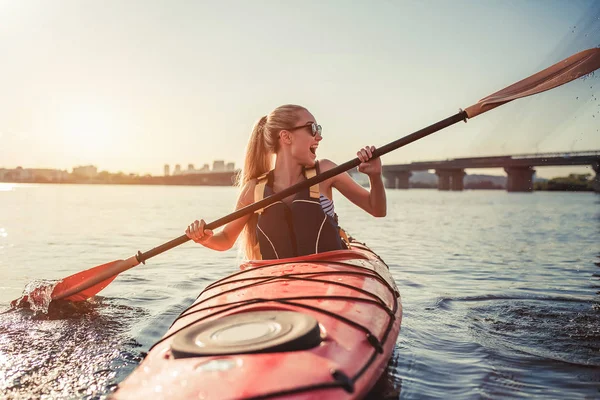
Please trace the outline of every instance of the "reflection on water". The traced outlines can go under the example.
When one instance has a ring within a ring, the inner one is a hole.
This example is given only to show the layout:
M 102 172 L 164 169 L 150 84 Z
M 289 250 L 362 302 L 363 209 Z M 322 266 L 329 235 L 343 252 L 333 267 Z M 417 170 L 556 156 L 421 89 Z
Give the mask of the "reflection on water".
M 369 394 L 365 398 L 365 400 L 388 400 L 400 398 L 402 387 L 402 379 L 398 372 L 398 357 L 399 359 L 398 345 L 396 345 L 394 352 L 384 372 Z
M 111 389 L 119 379 L 125 369 L 127 374 L 141 359 L 139 346 L 134 339 L 128 337 L 128 332 L 134 320 L 145 317 L 146 313 L 142 310 L 115 304 L 107 300 L 97 298 L 92 302 L 70 303 L 52 302 L 47 314 L 39 313 L 24 309 L 15 309 L 4 313 L 0 319 L 0 343 L 3 378 L 0 382 L 0 389 L 7 397 L 37 397 L 45 395 L 55 398 L 80 397 L 93 396 Z
M 340 197 L 335 199 L 342 226 L 370 246 L 387 262 L 402 294 L 404 314 L 402 327 L 393 358 L 368 399 L 420 398 L 599 398 L 600 394 L 600 197 L 589 193 L 552 193 L 510 194 L 499 191 L 438 192 L 434 190 L 388 191 L 388 217 L 375 220 Z M 90 302 L 52 305 L 47 315 L 20 308 L 0 314 L 0 390 L 9 398 L 34 398 L 46 395 L 55 398 L 85 398 L 105 395 L 137 365 L 147 350 L 206 285 L 235 271 L 239 262 L 237 251 L 216 252 L 188 243 L 123 273 Z M 235 188 L 54 185 L 18 186 L 0 194 L 0 222 L 7 235 L 0 235 L 0 307 L 8 310 L 10 301 L 19 297 L 26 284 L 35 279 L 55 279 L 153 247 L 180 235 L 192 219 L 214 220 L 229 213 L 237 195 Z M 80 221 L 94 221 L 93 229 L 87 229 Z
M 470 306 L 467 315 L 472 321 L 473 336 L 487 347 L 504 348 L 514 350 L 540 358 L 583 366 L 600 367 L 600 314 L 597 309 L 597 304 L 572 299 L 549 298 L 545 299 L 518 299 L 507 301 L 484 302 Z M 553 335 L 549 341 L 549 331 Z

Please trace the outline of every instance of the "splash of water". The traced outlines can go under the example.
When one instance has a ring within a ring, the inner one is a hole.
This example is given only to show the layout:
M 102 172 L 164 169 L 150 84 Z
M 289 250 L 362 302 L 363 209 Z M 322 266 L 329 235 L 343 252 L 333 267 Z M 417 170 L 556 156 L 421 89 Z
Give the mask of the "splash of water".
M 22 307 L 29 308 L 36 313 L 40 312 L 47 315 L 52 298 L 51 296 L 55 286 L 60 282 L 57 280 L 35 280 L 27 284 L 20 298 L 10 303 L 14 307 Z

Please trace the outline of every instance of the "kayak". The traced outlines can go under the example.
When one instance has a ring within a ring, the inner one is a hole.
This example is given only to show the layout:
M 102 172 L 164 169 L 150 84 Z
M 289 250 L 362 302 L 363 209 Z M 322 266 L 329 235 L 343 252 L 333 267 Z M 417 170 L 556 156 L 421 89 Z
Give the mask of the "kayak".
M 400 329 L 402 312 L 399 292 L 386 264 L 365 245 L 353 242 L 350 249 L 333 251 L 294 258 L 276 260 L 252 261 L 241 265 L 241 270 L 208 286 L 191 306 L 178 317 L 162 339 L 153 345 L 145 359 L 119 387 L 112 397 L 119 399 L 137 398 L 202 399 L 257 399 L 274 398 L 319 399 L 327 398 L 344 399 L 360 398 L 367 394 L 384 370 L 391 355 Z
M 240 271 L 207 286 L 194 303 L 178 317 L 162 339 L 154 344 L 141 364 L 120 384 L 112 397 L 118 399 L 160 398 L 177 399 L 265 399 L 269 398 L 318 399 L 356 399 L 366 395 L 386 368 L 400 330 L 402 315 L 400 294 L 387 266 L 382 259 L 364 244 L 353 242 L 349 250 L 339 250 L 286 259 L 253 261 L 241 264 Z

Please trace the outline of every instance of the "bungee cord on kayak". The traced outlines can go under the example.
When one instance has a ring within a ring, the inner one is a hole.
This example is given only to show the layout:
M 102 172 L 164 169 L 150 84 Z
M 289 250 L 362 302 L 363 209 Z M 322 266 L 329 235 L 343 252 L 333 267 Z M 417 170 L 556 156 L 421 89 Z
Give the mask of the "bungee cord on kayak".
M 283 260 L 252 261 L 243 266 L 243 270 L 207 286 L 194 303 L 180 314 L 164 337 L 154 344 L 140 367 L 121 384 L 114 395 L 116 399 L 149 395 L 154 385 L 173 388 L 174 398 L 196 397 L 217 398 L 261 399 L 304 394 L 312 397 L 359 398 L 369 390 L 387 361 L 400 328 L 402 313 L 398 290 L 386 264 L 365 245 L 351 242 L 352 250 L 339 250 Z M 224 387 L 210 381 L 211 377 L 192 368 L 198 361 L 218 364 L 227 371 L 230 384 Z M 257 383 L 239 367 L 250 365 L 260 374 L 280 375 L 279 379 Z M 178 372 L 176 378 L 159 372 L 176 364 Z M 141 380 L 152 381 L 153 385 L 139 385 Z M 194 379 L 194 385 L 179 385 Z M 277 373 L 271 366 L 277 364 Z
M 326 263 L 330 265 L 338 265 L 345 268 L 341 271 L 313 272 L 304 272 L 271 276 L 263 275 L 233 279 L 243 274 L 253 273 L 259 270 L 271 268 L 285 264 L 285 262 L 276 262 L 243 270 L 215 282 L 204 289 L 199 295 L 195 303 L 182 312 L 178 318 L 186 317 L 195 313 L 222 307 L 243 305 L 250 300 L 228 303 L 210 307 L 195 309 L 200 305 L 217 297 L 225 294 L 275 281 L 286 280 L 294 280 L 310 282 L 325 283 L 332 285 L 340 286 L 365 295 L 374 298 L 376 303 L 392 316 L 394 312 L 388 308 L 383 300 L 375 294 L 366 290 L 337 281 L 308 278 L 309 276 L 316 275 L 320 276 L 325 274 L 329 276 L 340 275 L 365 277 L 377 279 L 382 284 L 386 286 L 397 297 L 401 297 L 398 289 L 373 269 L 360 265 L 352 264 L 351 260 L 339 261 L 330 259 Z M 256 280 L 260 281 L 222 291 L 210 297 L 206 297 L 199 302 L 199 298 L 210 290 L 226 285 Z M 301 297 L 281 298 L 275 300 L 290 300 L 311 299 L 310 295 Z M 354 249 L 370 250 L 367 247 L 354 243 Z M 323 261 L 305 260 L 304 261 L 318 264 Z M 271 300 L 259 299 L 253 299 L 262 302 Z M 359 301 L 369 301 L 369 299 L 355 299 Z M 363 259 L 359 252 L 358 256 L 357 260 Z M 165 335 L 161 341 L 170 337 Z M 327 298 L 336 298 L 336 296 L 330 296 Z M 378 257 L 374 252 L 372 256 Z M 300 258 L 297 262 L 303 262 Z M 357 269 L 363 271 L 351 271 Z M 383 262 L 379 257 L 379 261 Z M 160 341 L 153 346 L 157 345 Z

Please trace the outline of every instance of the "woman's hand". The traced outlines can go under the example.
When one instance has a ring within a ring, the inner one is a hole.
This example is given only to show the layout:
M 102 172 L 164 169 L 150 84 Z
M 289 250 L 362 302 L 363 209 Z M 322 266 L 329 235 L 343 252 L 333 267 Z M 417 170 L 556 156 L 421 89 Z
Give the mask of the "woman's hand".
M 373 159 L 372 153 L 376 150 L 374 146 L 367 146 L 357 152 L 357 155 L 361 162 L 358 168 L 359 171 L 366 174 L 370 177 L 376 177 L 381 176 L 382 168 L 381 161 L 379 157 Z
M 199 222 L 198 219 L 188 226 L 185 232 L 188 237 L 192 240 L 197 243 L 204 244 L 213 236 L 213 231 L 205 228 L 206 223 L 202 218 Z

